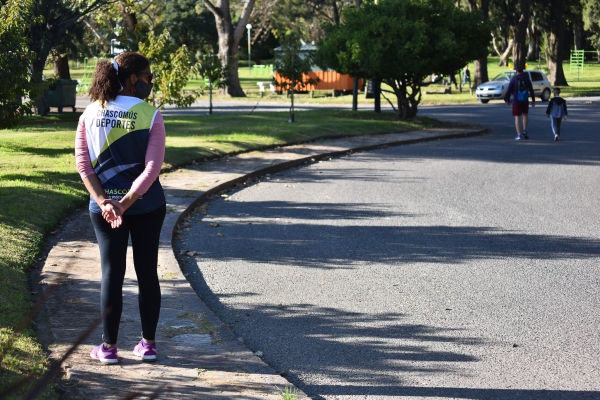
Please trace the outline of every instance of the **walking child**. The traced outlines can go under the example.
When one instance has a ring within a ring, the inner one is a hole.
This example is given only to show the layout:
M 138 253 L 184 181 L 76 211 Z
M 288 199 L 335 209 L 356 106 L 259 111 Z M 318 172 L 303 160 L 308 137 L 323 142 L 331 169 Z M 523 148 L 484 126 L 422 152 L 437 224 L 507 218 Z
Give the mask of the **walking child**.
M 552 131 L 554 135 L 554 140 L 558 141 L 560 137 L 562 119 L 567 120 L 567 116 L 568 116 L 566 100 L 560 97 L 560 88 L 554 88 L 553 91 L 554 97 L 550 101 L 547 108 L 546 113 L 549 118 L 550 116 Z

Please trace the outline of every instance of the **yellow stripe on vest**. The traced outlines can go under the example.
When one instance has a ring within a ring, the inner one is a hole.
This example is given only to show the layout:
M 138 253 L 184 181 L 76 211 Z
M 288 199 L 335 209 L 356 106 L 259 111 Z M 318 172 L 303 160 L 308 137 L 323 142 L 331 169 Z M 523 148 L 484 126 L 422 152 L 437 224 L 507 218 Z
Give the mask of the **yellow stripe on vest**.
M 140 102 L 128 110 L 123 118 L 108 117 L 99 117 L 94 120 L 95 127 L 104 127 L 110 131 L 104 144 L 97 157 L 109 148 L 108 147 L 119 139 L 128 134 L 138 131 L 149 129 L 157 109 L 145 102 Z M 97 158 L 92 161 L 92 167 L 96 168 L 98 162 Z

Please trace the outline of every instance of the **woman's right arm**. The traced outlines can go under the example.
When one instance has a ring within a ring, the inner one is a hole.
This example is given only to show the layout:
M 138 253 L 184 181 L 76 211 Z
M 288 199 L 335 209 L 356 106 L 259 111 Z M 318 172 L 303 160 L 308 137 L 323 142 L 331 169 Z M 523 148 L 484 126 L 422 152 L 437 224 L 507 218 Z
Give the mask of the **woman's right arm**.
M 133 183 L 129 191 L 120 201 L 125 211 L 146 192 L 158 177 L 160 173 L 164 159 L 165 153 L 166 132 L 163 119 L 160 111 L 157 111 L 153 124 L 149 132 L 149 138 L 146 151 L 145 160 L 145 167 L 141 174 L 136 179 Z

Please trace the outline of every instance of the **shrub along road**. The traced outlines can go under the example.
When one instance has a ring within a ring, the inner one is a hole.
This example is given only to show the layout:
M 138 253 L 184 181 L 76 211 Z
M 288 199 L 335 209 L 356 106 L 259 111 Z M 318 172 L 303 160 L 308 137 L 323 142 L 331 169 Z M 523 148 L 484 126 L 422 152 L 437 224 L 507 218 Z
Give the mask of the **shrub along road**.
M 486 123 L 495 130 L 492 135 L 452 141 L 439 141 L 373 151 L 317 163 L 265 177 L 257 184 L 208 203 L 205 215 L 191 218 L 191 230 L 183 232 L 174 249 L 199 252 L 196 260 L 189 260 L 184 271 L 200 297 L 254 351 L 262 351 L 264 360 L 313 398 L 340 399 L 407 397 L 432 398 L 497 398 L 576 399 L 600 397 L 600 270 L 600 245 L 598 203 L 600 183 L 597 126 L 600 110 L 597 105 L 571 105 L 569 121 L 563 124 L 563 141 L 553 142 L 544 103 L 532 110 L 529 141 L 516 142 L 510 108 L 500 104 L 422 108 L 421 115 Z

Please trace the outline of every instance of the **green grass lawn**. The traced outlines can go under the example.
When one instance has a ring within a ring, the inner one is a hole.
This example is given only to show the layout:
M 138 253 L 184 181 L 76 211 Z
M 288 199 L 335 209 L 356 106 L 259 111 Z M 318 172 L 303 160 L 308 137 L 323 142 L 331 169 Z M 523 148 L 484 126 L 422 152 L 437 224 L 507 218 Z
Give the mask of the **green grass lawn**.
M 596 62 L 586 62 L 583 73 L 578 73 L 574 69 L 571 73 L 570 63 L 565 62 L 563 66 L 569 86 L 561 87 L 563 97 L 600 95 L 600 65 Z M 443 92 L 443 85 L 434 85 L 423 89 L 421 105 L 477 103 L 475 95 L 470 93 L 467 88 L 462 92 L 453 89 L 452 94 L 426 94 L 425 91 Z M 239 99 L 259 101 L 260 95 L 258 82 L 271 82 L 271 76 L 258 76 L 253 73 L 245 66 L 241 66 L 238 71 L 241 85 L 248 97 Z M 330 91 L 316 92 L 315 98 L 306 93 L 296 94 L 295 99 L 298 103 L 307 104 L 352 104 L 352 95 L 347 95 L 332 97 Z M 499 57 L 488 57 L 488 74 L 490 79 L 509 68 L 498 66 Z M 267 90 L 262 101 L 276 101 L 287 102 L 290 100 L 284 95 L 273 95 Z M 189 90 L 198 90 L 204 83 L 204 79 L 192 78 L 185 88 Z M 78 69 L 76 63 L 72 63 L 75 68 L 71 69 L 72 79 L 80 79 L 83 75 L 84 71 L 80 64 Z M 535 62 L 528 62 L 528 68 L 537 69 L 548 72 L 546 67 Z M 362 93 L 359 97 L 359 105 L 373 105 L 373 99 L 366 99 Z M 213 99 L 218 100 L 226 99 L 231 100 L 231 98 L 215 94 Z M 395 97 L 389 92 L 386 96 L 395 104 Z M 53 73 L 53 69 L 48 69 L 45 74 L 50 77 Z M 469 63 L 472 74 L 474 69 L 473 63 Z M 208 98 L 207 92 L 200 98 Z M 245 65 L 244 61 L 240 61 L 240 65 Z M 383 103 L 388 103 L 383 98 Z
M 40 119 L 31 116 L 20 128 L 2 131 L 0 137 L 0 249 L 0 348 L 8 347 L 8 354 L 0 364 L 0 390 L 28 373 L 39 374 L 48 367 L 46 357 L 31 327 L 23 333 L 15 334 L 13 330 L 32 305 L 32 297 L 27 287 L 27 270 L 37 258 L 45 237 L 73 208 L 86 204 L 88 195 L 76 171 L 74 155 L 75 114 L 65 114 L 55 117 Z M 167 145 L 164 170 L 175 168 L 197 160 L 204 160 L 229 154 L 329 137 L 398 132 L 420 129 L 435 124 L 433 120 L 421 117 L 420 123 L 395 121 L 393 114 L 385 113 L 334 111 L 297 111 L 295 124 L 288 123 L 288 113 L 258 113 L 250 115 L 223 115 L 165 118 L 167 133 Z M 58 395 L 49 389 L 45 396 L 51 399 Z M 9 337 L 17 338 L 9 347 Z

